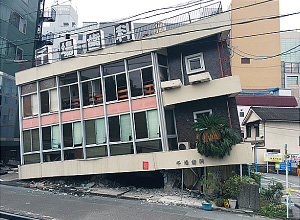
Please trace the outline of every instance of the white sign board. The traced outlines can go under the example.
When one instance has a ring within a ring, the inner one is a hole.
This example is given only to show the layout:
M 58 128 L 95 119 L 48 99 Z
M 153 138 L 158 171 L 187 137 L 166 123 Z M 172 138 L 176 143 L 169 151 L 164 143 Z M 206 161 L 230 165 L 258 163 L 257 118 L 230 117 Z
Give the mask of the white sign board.
M 90 51 L 101 48 L 101 32 L 99 31 L 92 33 L 86 35 L 87 49 L 87 51 Z
M 72 57 L 75 55 L 74 50 L 74 44 L 73 39 L 69 39 L 71 40 L 65 40 L 67 41 L 60 42 L 60 59 L 62 60 L 67 58 Z
M 264 155 L 264 161 L 273 162 L 282 162 L 282 155 L 283 154 L 279 153 L 265 152 Z
M 37 49 L 36 48 L 35 55 L 36 66 L 37 66 L 45 64 L 49 62 L 49 57 L 48 52 L 49 54 L 48 47 L 46 46 L 44 47 Z

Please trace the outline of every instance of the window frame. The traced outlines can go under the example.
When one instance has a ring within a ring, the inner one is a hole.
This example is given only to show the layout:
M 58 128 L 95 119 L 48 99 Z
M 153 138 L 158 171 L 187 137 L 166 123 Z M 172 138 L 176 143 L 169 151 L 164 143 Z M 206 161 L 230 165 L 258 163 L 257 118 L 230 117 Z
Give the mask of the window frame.
M 201 53 L 192 54 L 192 55 L 185 56 L 185 64 L 187 75 L 193 74 L 196 73 L 204 72 L 205 71 L 205 67 L 204 60 L 203 52 L 199 52 Z M 190 62 L 188 61 L 196 59 L 199 58 L 200 60 L 201 68 L 200 68 L 193 70 L 191 68 Z
M 33 127 L 29 129 L 26 129 L 22 130 L 23 136 L 23 143 L 24 143 L 24 136 L 24 132 L 28 132 L 29 130 L 30 140 L 30 150 L 29 152 L 25 152 L 25 149 L 24 144 L 23 145 L 23 150 L 24 150 L 23 154 L 26 155 L 31 154 L 35 154 L 40 153 L 40 137 L 38 136 L 39 150 L 35 151 L 33 151 L 33 141 L 32 130 L 38 130 L 38 135 L 41 135 L 39 133 L 39 127 Z
M 197 122 L 197 118 L 198 120 L 197 115 L 200 114 L 209 113 L 210 116 L 212 113 L 212 109 L 206 109 L 208 110 L 204 110 L 193 112 L 194 123 L 195 122 Z

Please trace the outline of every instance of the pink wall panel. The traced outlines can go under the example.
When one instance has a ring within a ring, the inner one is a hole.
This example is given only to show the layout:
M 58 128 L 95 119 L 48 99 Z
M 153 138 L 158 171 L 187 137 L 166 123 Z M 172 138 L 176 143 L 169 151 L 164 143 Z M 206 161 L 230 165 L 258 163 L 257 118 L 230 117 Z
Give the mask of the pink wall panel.
M 70 111 L 61 113 L 62 118 L 62 122 L 66 122 L 76 120 L 80 120 L 81 116 L 80 118 L 80 110 L 73 110 L 75 111 Z
M 48 125 L 55 124 L 59 122 L 59 115 L 57 114 L 53 114 L 44 116 L 41 117 L 42 125 Z
M 146 109 L 153 108 L 157 106 L 156 97 L 157 96 L 153 96 L 149 97 L 143 98 L 132 100 L 132 109 L 133 111 Z
M 127 112 L 131 111 L 129 109 L 129 103 L 127 100 L 126 102 L 122 102 L 110 104 L 107 105 L 107 114 L 109 115 L 121 113 Z
M 85 108 L 83 111 L 83 115 L 84 119 L 85 119 L 104 116 L 104 108 L 103 106 L 99 106 L 97 107 Z
M 26 129 L 34 127 L 38 127 L 39 125 L 39 123 L 38 118 L 33 118 L 29 119 L 24 119 L 23 122 L 23 129 Z

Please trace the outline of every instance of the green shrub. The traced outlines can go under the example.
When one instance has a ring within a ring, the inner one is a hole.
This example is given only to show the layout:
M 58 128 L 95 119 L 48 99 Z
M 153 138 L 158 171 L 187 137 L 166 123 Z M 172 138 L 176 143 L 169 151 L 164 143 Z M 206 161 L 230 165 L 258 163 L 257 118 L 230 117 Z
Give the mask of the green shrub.
M 230 153 L 232 146 L 240 142 L 240 135 L 235 131 L 229 127 L 224 118 L 216 114 L 212 114 L 208 116 L 202 115 L 193 125 L 193 129 L 196 134 L 197 139 L 196 146 L 200 154 L 209 157 L 215 157 L 222 158 L 226 155 L 230 155 Z

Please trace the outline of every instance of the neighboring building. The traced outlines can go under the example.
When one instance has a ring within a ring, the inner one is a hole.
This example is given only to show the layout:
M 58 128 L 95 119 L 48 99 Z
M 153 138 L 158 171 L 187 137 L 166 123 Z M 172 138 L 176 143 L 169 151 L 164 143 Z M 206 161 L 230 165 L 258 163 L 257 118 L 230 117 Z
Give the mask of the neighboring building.
M 251 107 L 246 116 L 243 122 L 245 128 L 245 132 L 244 137 L 246 142 L 251 142 L 254 146 L 255 140 L 255 127 L 256 129 L 257 155 L 257 162 L 260 164 L 266 163 L 264 161 L 264 152 L 278 152 L 284 154 L 285 143 L 288 145 L 288 154 L 300 154 L 300 108 L 272 107 Z
M 243 121 L 246 116 L 247 113 L 252 106 L 258 106 L 256 107 L 263 106 L 284 107 L 295 107 L 297 106 L 297 102 L 295 98 L 296 97 L 290 96 L 267 95 L 263 95 L 263 92 L 256 91 L 256 95 L 247 95 L 243 92 L 239 94 L 236 98 L 237 108 L 238 109 L 239 121 L 240 123 L 242 136 L 244 136 L 244 127 L 242 124 Z M 278 87 L 276 91 L 280 90 L 278 89 Z
M 289 53 L 284 55 L 282 55 L 281 64 L 282 70 L 281 68 L 282 78 L 282 88 L 289 89 L 291 90 L 293 96 L 295 96 L 297 100 L 298 104 L 299 107 L 300 105 L 300 52 L 299 48 L 300 42 L 300 32 L 294 31 L 295 32 L 291 32 L 281 33 L 281 51 L 284 52 L 289 50 L 292 48 L 296 48 Z
M 18 99 L 17 88 L 15 84 L 15 80 L 13 76 L 4 73 L 0 71 L 0 112 L 1 110 L 0 118 L 0 132 L 1 160 L 3 162 L 6 164 L 16 165 L 16 162 L 19 161 L 19 137 L 18 114 Z
M 1 133 L 0 141 L 1 151 L 1 161 L 8 162 L 8 158 L 15 159 L 19 148 L 19 131 L 18 120 L 15 119 L 18 118 L 17 110 L 18 105 L 16 89 L 14 76 L 16 72 L 33 67 L 34 53 L 36 44 L 35 39 L 37 31 L 37 25 L 39 16 L 40 4 L 41 0 L 1 0 L 0 5 L 0 20 L 1 24 L 0 41 L 0 73 L 1 93 L 0 97 Z
M 212 15 L 202 19 L 184 20 L 171 28 L 163 28 L 156 32 L 145 34 L 137 40 L 133 40 L 131 34 L 137 31 L 126 32 L 126 24 L 120 28 L 125 34 L 116 33 L 116 45 L 85 54 L 85 56 L 77 56 L 17 73 L 16 78 L 19 93 L 21 114 L 21 165 L 18 170 L 20 179 L 60 176 L 147 171 L 206 167 L 253 163 L 252 149 L 249 144 L 234 145 L 231 154 L 223 159 L 207 158 L 200 155 L 196 149 L 190 149 L 196 138 L 192 130 L 193 121 L 202 114 L 216 113 L 226 118 L 236 131 L 240 129 L 238 119 L 235 97 L 241 90 L 238 76 L 231 76 L 228 50 L 225 51 L 221 60 L 218 52 L 220 47 L 226 47 L 226 38 L 230 30 L 229 13 L 220 13 L 220 8 L 208 9 Z M 170 19 L 166 26 L 174 23 Z M 175 22 L 180 17 L 173 17 Z M 228 77 L 224 77 L 226 69 Z M 222 27 L 218 25 L 222 20 Z
M 239 75 L 241 80 L 242 89 L 260 89 L 280 87 L 281 85 L 281 67 L 280 69 L 281 60 L 280 56 L 269 59 L 259 59 L 259 56 L 272 56 L 281 53 L 280 44 L 280 19 L 267 19 L 241 24 L 236 24 L 241 22 L 254 20 L 258 18 L 269 17 L 279 15 L 279 0 L 268 1 L 260 0 L 255 1 L 251 0 L 232 0 L 231 11 L 231 21 L 232 25 L 231 32 L 231 48 L 232 52 L 231 65 L 232 75 Z M 263 35 L 258 34 L 268 33 L 270 32 L 275 32 L 275 33 Z M 243 7 L 248 5 L 253 5 L 249 7 Z

